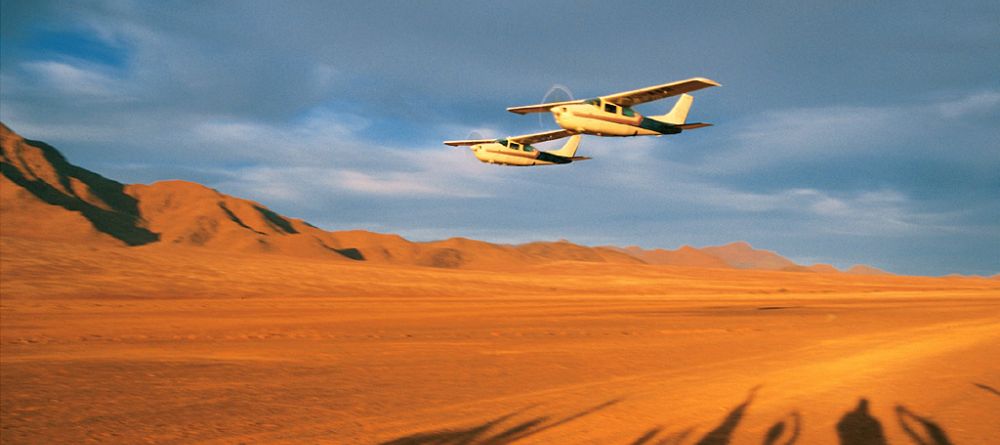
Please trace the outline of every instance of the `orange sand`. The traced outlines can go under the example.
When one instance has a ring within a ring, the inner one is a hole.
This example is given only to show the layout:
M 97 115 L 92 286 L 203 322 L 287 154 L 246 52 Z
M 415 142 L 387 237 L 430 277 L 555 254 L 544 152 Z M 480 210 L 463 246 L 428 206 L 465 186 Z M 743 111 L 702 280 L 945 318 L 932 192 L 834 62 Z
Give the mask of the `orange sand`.
M 4 443 L 142 443 L 531 444 L 687 444 L 838 444 L 837 423 L 864 398 L 870 401 L 870 415 L 847 416 L 856 441 L 868 433 L 861 420 L 877 420 L 890 444 L 918 443 L 909 434 L 931 438 L 935 426 L 954 444 L 995 444 L 1000 424 L 1000 287 L 997 280 L 752 271 L 562 262 L 511 273 L 364 264 L 267 255 L 250 256 L 162 246 L 73 248 L 58 243 L 1 238 L 0 439 Z

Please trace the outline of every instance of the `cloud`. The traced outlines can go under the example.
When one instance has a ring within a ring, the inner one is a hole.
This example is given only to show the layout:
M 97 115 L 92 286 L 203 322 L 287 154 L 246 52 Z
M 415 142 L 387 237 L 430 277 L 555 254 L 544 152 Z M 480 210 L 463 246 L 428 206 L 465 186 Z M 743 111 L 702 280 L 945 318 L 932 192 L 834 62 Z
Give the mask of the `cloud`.
M 996 162 L 1000 157 L 989 155 L 995 149 L 980 136 L 990 133 L 989 127 L 980 126 L 974 131 L 960 129 L 961 119 L 988 115 L 1000 106 L 1000 91 L 988 91 L 969 94 L 960 98 L 913 105 L 857 106 L 835 106 L 804 108 L 776 109 L 745 117 L 731 124 L 730 137 L 721 142 L 722 148 L 708 149 L 706 155 L 691 163 L 701 173 L 718 175 L 751 174 L 765 169 L 786 166 L 823 165 L 850 160 L 858 164 L 862 160 L 905 158 L 908 164 L 915 160 L 948 158 L 972 165 L 983 161 Z M 974 154 L 985 156 L 977 159 Z
M 33 79 L 31 87 L 50 88 L 63 95 L 71 97 L 77 97 L 84 96 L 90 98 L 119 101 L 128 98 L 119 88 L 120 81 L 96 65 L 81 63 L 72 63 L 50 60 L 21 63 L 20 67 L 26 75 Z M 21 79 L 8 78 L 10 88 L 25 88 L 30 86 L 24 84 Z
M 994 110 L 1000 106 L 1000 91 L 984 91 L 951 101 L 946 101 L 938 104 L 938 107 L 944 117 L 951 118 L 960 118 L 968 115 L 983 114 Z

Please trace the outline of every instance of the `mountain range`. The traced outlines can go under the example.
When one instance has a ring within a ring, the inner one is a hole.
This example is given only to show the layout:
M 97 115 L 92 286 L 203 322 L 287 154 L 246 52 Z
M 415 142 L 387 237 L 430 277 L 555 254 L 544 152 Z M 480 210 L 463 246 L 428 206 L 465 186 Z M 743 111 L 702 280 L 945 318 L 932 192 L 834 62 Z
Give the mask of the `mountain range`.
M 376 233 L 363 230 L 325 231 L 302 220 L 277 214 L 261 203 L 234 197 L 197 183 L 173 180 L 144 184 L 124 184 L 70 163 L 57 149 L 43 142 L 25 139 L 0 122 L 0 171 L 0 236 L 100 246 L 116 246 L 147 249 L 164 248 L 203 249 L 251 254 L 274 254 L 318 258 L 331 261 L 349 261 L 448 268 L 516 270 L 529 266 L 561 261 L 630 264 L 647 264 L 705 268 L 775 270 L 819 273 L 839 273 L 832 265 L 800 265 L 774 252 L 756 249 L 746 242 L 700 248 L 685 246 L 675 250 L 607 246 L 591 247 L 564 241 L 508 245 L 461 238 L 415 243 L 398 235 Z M 858 264 L 845 272 L 857 274 L 886 274 L 882 270 Z

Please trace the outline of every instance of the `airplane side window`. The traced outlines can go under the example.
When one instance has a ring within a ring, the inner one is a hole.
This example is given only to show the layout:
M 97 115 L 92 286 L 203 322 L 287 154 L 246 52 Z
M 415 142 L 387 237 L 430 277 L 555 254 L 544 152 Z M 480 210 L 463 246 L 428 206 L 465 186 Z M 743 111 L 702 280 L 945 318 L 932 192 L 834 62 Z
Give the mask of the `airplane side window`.
M 523 147 L 524 151 L 529 152 L 533 152 L 534 150 L 534 148 L 529 145 L 526 145 Z
M 606 103 L 604 108 L 606 112 L 611 113 L 617 113 L 617 106 L 613 104 L 607 103 Z
M 513 142 L 510 144 L 510 148 L 514 150 L 519 150 L 520 148 L 520 144 L 514 143 Z
M 634 116 L 634 110 L 633 110 L 630 108 L 623 108 L 622 111 L 623 116 L 632 117 Z

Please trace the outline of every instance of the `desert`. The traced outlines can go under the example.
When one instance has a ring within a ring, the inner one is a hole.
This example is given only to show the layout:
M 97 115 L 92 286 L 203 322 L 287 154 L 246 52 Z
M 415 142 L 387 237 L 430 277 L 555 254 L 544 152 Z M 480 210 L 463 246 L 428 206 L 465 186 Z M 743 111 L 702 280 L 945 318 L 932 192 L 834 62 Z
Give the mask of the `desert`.
M 0 440 L 4 443 L 166 443 L 503 444 L 986 444 L 996 442 L 1000 419 L 1000 280 L 973 276 L 926 277 L 893 275 L 862 265 L 845 272 L 826 265 L 800 265 L 745 243 L 673 250 L 583 246 L 564 241 L 507 245 L 460 238 L 417 243 L 395 235 L 358 231 L 330 232 L 200 185 L 178 181 L 125 185 L 71 164 L 52 146 L 23 138 L 4 126 L 0 221 Z
M 1000 317 L 995 280 L 959 278 L 941 279 L 698 269 L 663 266 L 615 266 L 560 261 L 545 267 L 546 274 L 493 273 L 413 267 L 342 264 L 281 256 L 263 257 L 71 248 L 3 239 L 3 442 L 8 443 L 557 443 L 871 443 L 839 437 L 836 424 L 866 398 L 889 443 L 934 443 L 933 424 L 953 443 L 991 443 L 997 431 Z M 781 442 L 765 440 L 777 426 Z M 57 277 L 45 272 L 58 263 Z M 912 440 L 907 427 L 925 441 Z

